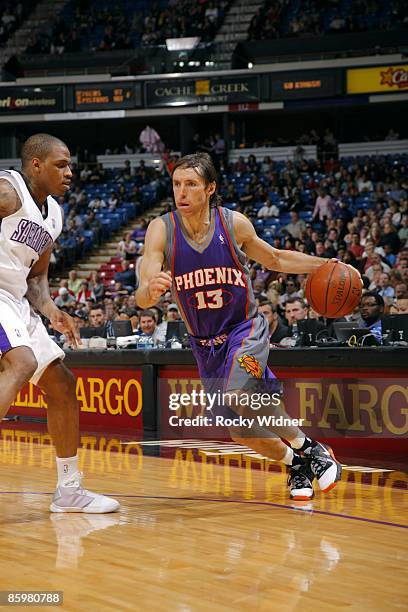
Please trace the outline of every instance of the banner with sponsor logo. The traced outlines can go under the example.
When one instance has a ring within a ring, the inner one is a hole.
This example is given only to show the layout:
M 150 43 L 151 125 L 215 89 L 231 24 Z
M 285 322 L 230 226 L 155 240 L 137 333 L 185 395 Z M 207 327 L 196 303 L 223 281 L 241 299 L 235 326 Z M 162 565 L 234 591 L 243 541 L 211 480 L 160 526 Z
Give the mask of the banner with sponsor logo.
M 13 88 L 5 87 L 0 87 L 0 114 L 18 114 L 26 112 L 60 112 L 64 110 L 63 105 L 63 86 L 52 86 L 42 87 L 14 87 Z
M 76 377 L 76 391 L 80 413 L 80 425 L 82 429 L 92 428 L 101 429 L 108 431 L 116 429 L 127 429 L 133 432 L 143 432 L 142 405 L 142 379 L 141 368 L 134 367 L 130 369 L 72 369 Z M 16 414 L 31 417 L 46 417 L 46 404 L 44 396 L 38 387 L 30 384 L 24 386 L 17 396 L 8 414 L 11 415 Z
M 286 100 L 325 97 L 332 97 L 342 94 L 342 80 L 341 71 L 337 70 L 310 70 L 303 71 L 280 73 L 270 75 L 270 96 L 271 100 Z
M 145 106 L 150 107 L 198 105 L 207 104 L 235 104 L 259 102 L 260 96 L 259 77 L 253 76 L 219 77 L 193 79 L 149 81 L 145 83 Z
M 217 419 L 218 410 L 209 410 L 210 404 L 219 402 L 219 397 L 203 397 L 200 392 L 205 392 L 196 370 L 192 368 L 179 368 L 163 367 L 160 371 L 160 439 L 181 439 L 190 438 L 208 440 L 228 440 L 230 426 L 247 428 L 244 438 L 268 436 L 267 432 L 271 431 L 284 438 L 284 428 L 291 424 L 276 420 L 280 414 L 286 414 L 294 426 L 298 426 L 313 438 L 353 440 L 353 445 L 358 448 L 361 440 L 369 438 L 398 440 L 408 448 L 408 385 L 406 377 L 380 378 L 377 373 L 343 373 L 339 376 L 332 372 L 324 376 L 303 373 L 275 372 L 282 384 L 282 390 L 279 406 L 274 402 L 275 397 L 271 394 L 269 403 L 263 406 L 260 393 L 255 403 L 250 401 L 245 408 L 237 411 L 243 417 L 231 423 L 231 414 L 221 410 L 222 418 Z
M 372 68 L 352 69 L 347 70 L 347 94 L 368 93 L 381 93 L 406 91 L 408 88 L 408 64 L 403 65 L 395 65 L 381 66 Z

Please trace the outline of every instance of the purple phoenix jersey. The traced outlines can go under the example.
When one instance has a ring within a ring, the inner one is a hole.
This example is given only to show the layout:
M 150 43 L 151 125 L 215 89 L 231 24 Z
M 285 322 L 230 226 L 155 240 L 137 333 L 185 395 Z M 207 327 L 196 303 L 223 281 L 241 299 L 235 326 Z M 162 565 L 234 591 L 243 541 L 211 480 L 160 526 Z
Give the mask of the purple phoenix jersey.
M 227 208 L 211 209 L 211 223 L 207 237 L 201 245 L 191 240 L 187 234 L 181 218 L 177 213 L 168 213 L 166 221 L 168 239 L 166 257 L 168 266 L 172 274 L 176 298 L 190 334 L 196 337 L 214 337 L 228 331 L 237 325 L 254 317 L 257 311 L 247 268 L 245 264 L 246 257 L 236 243 L 232 229 L 232 214 Z
M 267 367 L 269 348 L 269 333 L 266 318 L 258 313 L 246 264 L 246 255 L 238 248 L 233 231 L 233 213 L 225 208 L 211 209 L 211 224 L 206 240 L 200 245 L 190 239 L 178 213 L 169 213 L 163 217 L 167 229 L 166 264 L 172 274 L 175 297 L 189 332 L 193 352 L 196 358 L 201 379 L 207 388 L 240 389 L 257 379 L 274 379 L 273 375 Z

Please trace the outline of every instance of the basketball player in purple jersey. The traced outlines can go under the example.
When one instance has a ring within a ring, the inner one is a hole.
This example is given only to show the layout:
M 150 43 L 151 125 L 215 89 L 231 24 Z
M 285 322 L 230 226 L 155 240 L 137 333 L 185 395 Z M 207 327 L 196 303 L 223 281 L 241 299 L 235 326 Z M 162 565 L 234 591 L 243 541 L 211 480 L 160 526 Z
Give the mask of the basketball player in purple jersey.
M 218 381 L 218 390 L 225 393 L 237 393 L 275 378 L 267 366 L 269 347 L 268 325 L 263 315 L 258 313 L 252 290 L 246 263 L 247 257 L 258 262 L 268 269 L 295 274 L 313 272 L 327 260 L 292 251 L 275 249 L 258 237 L 251 222 L 243 215 L 219 206 L 220 199 L 217 194 L 216 171 L 208 154 L 198 153 L 183 157 L 175 165 L 172 175 L 176 211 L 154 219 L 149 226 L 145 239 L 145 249 L 141 267 L 141 282 L 136 294 L 137 304 L 143 308 L 151 307 L 159 301 L 161 295 L 171 288 L 188 331 L 202 382 L 208 388 L 209 383 Z M 317 478 L 320 489 L 328 492 L 341 477 L 341 466 L 324 446 L 308 437 L 297 427 L 280 428 L 279 435 L 290 443 L 290 447 L 278 437 L 259 427 L 254 431 L 230 429 L 231 437 L 238 443 L 248 446 L 263 455 L 284 463 L 290 467 L 289 485 L 291 499 L 306 500 L 313 498 L 313 479 Z

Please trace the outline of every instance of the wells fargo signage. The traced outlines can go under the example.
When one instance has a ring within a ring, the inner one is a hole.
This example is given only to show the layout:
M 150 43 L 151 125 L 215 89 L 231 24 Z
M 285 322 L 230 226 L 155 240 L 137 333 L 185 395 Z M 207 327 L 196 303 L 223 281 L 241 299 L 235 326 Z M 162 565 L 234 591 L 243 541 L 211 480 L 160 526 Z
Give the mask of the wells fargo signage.
M 408 88 L 408 65 L 393 65 L 379 67 L 359 69 L 353 69 L 347 70 L 347 93 L 350 94 L 362 93 L 391 92 L 406 91 Z
M 92 370 L 94 369 L 72 369 L 77 376 L 76 390 L 80 411 L 80 424 L 83 428 L 87 426 L 98 427 L 129 428 L 133 431 L 142 431 L 143 427 L 142 414 L 142 377 L 140 368 L 133 368 L 128 370 L 104 369 Z M 39 388 L 30 384 L 23 387 L 10 410 L 10 414 L 20 414 L 30 416 L 46 416 L 46 404 L 45 399 Z
M 295 378 L 282 378 L 283 386 L 282 406 L 291 418 L 299 420 L 299 424 L 309 435 L 324 438 L 378 438 L 407 439 L 408 429 L 408 384 L 406 378 L 329 378 L 323 379 L 299 377 Z M 215 421 L 204 421 L 205 416 L 212 417 L 211 413 L 204 407 L 185 403 L 176 409 L 170 410 L 170 394 L 190 394 L 194 391 L 198 392 L 203 388 L 195 370 L 184 371 L 182 376 L 169 368 L 168 373 L 162 372 L 160 386 L 160 408 L 161 438 L 225 439 L 229 429 L 215 426 Z M 178 420 L 173 416 L 185 417 L 190 420 Z M 260 415 L 262 411 L 253 411 L 255 416 Z M 277 422 L 277 432 L 281 425 Z M 202 416 L 201 420 L 193 417 Z M 269 410 L 273 415 L 273 407 Z

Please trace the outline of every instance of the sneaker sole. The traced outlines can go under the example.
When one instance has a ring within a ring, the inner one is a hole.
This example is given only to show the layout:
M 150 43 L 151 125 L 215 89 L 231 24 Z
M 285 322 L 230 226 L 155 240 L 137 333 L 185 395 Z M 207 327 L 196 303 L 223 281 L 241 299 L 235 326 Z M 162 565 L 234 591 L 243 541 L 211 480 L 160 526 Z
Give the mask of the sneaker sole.
M 290 499 L 293 501 L 307 501 L 311 500 L 314 496 L 315 495 L 307 496 L 303 496 L 299 495 L 301 496 L 290 496 Z
M 103 509 L 91 509 L 85 510 L 86 507 L 82 509 L 75 507 L 62 508 L 55 505 L 51 504 L 49 508 L 51 512 L 56 513 L 73 513 L 96 514 L 106 514 L 119 511 L 120 507 L 116 507 L 109 510 Z
M 341 464 L 337 461 L 332 448 L 329 445 L 320 443 L 324 446 L 324 447 L 329 453 L 331 457 L 336 464 L 337 470 L 336 477 L 333 483 L 332 483 L 327 487 L 323 489 L 319 489 L 324 493 L 326 493 L 333 489 L 341 478 L 342 472 L 342 468 Z

